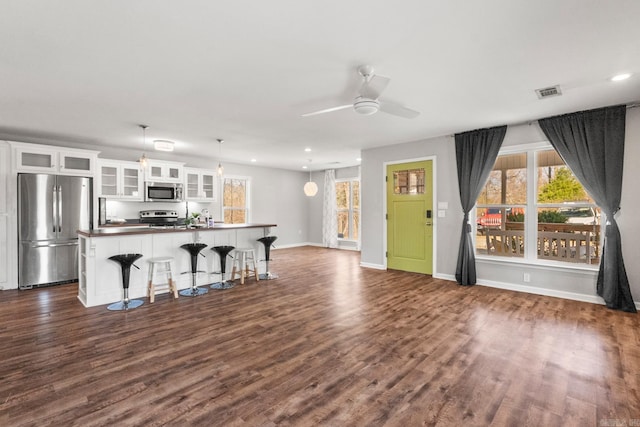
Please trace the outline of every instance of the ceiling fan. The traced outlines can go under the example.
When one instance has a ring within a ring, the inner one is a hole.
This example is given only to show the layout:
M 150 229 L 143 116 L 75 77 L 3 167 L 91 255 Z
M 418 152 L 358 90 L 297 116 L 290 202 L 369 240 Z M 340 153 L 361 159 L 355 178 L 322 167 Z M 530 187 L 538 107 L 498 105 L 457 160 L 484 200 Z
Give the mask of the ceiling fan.
M 387 77 L 374 74 L 373 66 L 363 65 L 358 68 L 358 72 L 363 80 L 357 95 L 352 103 L 303 114 L 301 115 L 305 117 L 327 113 L 344 109 L 352 108 L 358 113 L 364 115 L 371 115 L 379 111 L 398 116 L 411 119 L 417 117 L 420 113 L 417 111 L 396 103 L 384 100 L 380 100 L 379 97 L 391 80 Z

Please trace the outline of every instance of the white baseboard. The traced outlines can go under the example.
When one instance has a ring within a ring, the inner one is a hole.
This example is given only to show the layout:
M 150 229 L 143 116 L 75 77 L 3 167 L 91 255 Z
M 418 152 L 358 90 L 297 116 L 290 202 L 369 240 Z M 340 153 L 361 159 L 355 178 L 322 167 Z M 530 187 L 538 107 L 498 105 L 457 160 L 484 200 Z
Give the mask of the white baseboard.
M 278 245 L 274 247 L 272 247 L 272 250 L 284 249 L 291 248 L 307 246 L 312 245 L 312 244 L 304 242 L 300 243 L 291 244 L 283 245 Z
M 454 275 L 443 274 L 439 273 L 435 273 L 431 276 L 438 279 L 453 281 L 455 282 L 456 280 Z
M 596 295 L 590 295 L 544 288 L 507 283 L 487 280 L 478 280 L 477 285 L 495 288 L 515 291 L 539 295 L 548 296 L 567 299 L 604 305 L 604 300 Z
M 526 293 L 547 296 L 560 298 L 603 305 L 605 304 L 603 299 L 596 295 L 589 295 L 538 287 L 521 285 L 495 281 L 479 279 L 476 285 Z M 456 282 L 455 275 L 441 274 L 433 275 L 434 278 Z M 635 302 L 636 309 L 640 310 L 640 302 Z
M 368 263 L 361 262 L 360 265 L 362 267 L 375 269 L 380 270 L 386 270 L 386 269 L 384 265 Z

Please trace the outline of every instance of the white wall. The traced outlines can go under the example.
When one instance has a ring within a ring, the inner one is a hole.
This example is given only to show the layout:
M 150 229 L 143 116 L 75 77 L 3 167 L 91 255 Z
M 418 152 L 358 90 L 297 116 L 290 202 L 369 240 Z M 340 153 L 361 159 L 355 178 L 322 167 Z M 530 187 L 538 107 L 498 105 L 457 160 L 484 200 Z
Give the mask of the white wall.
M 437 200 L 448 202 L 449 208 L 445 218 L 435 218 L 437 237 L 437 250 L 434 276 L 454 280 L 456 262 L 463 216 L 459 199 L 454 138 L 448 136 L 366 150 L 362 154 L 362 265 L 381 268 L 385 265 L 383 239 L 384 221 L 384 163 L 429 156 L 437 156 Z M 482 260 L 477 260 L 478 284 L 522 290 L 529 292 L 565 297 L 594 302 L 601 302 L 595 291 L 596 272 L 566 268 L 556 268 Z M 636 262 L 635 243 L 640 237 L 640 225 L 637 214 L 640 210 L 640 201 L 635 187 L 640 180 L 640 169 L 634 166 L 640 159 L 640 108 L 627 109 L 627 120 L 624 175 L 621 210 L 616 217 L 622 234 L 625 263 L 635 301 L 640 301 L 640 264 Z M 503 145 L 508 146 L 545 141 L 544 135 L 537 124 L 509 126 Z M 526 283 L 522 280 L 525 272 L 530 273 L 531 281 Z

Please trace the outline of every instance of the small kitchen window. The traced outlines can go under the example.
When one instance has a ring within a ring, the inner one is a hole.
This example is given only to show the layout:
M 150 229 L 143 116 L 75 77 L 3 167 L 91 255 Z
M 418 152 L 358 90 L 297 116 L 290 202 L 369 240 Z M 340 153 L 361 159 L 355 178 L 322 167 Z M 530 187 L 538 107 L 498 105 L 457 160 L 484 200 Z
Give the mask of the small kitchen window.
M 224 222 L 228 224 L 240 224 L 249 222 L 249 194 L 250 180 L 246 177 L 225 177 L 223 183 L 223 214 Z

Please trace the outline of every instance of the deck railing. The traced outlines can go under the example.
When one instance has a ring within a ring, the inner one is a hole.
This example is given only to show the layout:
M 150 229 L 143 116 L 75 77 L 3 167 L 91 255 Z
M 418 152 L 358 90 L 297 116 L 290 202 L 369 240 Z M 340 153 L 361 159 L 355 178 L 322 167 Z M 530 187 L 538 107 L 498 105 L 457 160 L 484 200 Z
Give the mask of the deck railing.
M 563 224 L 542 223 L 538 225 L 537 242 L 537 258 L 542 259 L 578 263 L 595 264 L 599 263 L 600 251 L 600 245 L 599 226 L 579 224 Z M 487 254 L 491 255 L 511 257 L 524 257 L 524 224 L 520 222 L 506 222 L 506 230 L 498 229 L 485 229 Z

